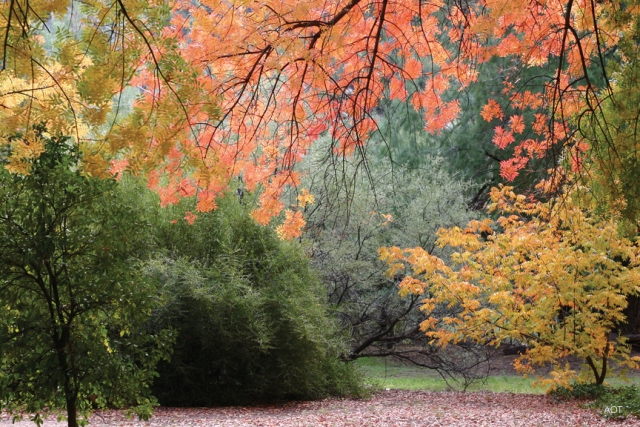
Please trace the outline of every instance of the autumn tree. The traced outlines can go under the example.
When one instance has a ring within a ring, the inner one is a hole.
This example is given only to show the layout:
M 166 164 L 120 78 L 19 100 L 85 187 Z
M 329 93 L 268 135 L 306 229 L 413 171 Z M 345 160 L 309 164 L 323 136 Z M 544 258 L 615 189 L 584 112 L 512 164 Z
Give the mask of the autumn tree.
M 25 156 L 26 174 L 11 173 L 5 168 L 0 169 L 0 346 L 0 408 L 20 417 L 23 412 L 35 414 L 33 421 L 42 424 L 41 415 L 65 408 L 69 427 L 79 426 L 78 413 L 85 415 L 94 407 L 127 406 L 142 416 L 148 417 L 155 402 L 149 391 L 149 384 L 154 375 L 155 364 L 170 353 L 171 337 L 165 330 L 158 330 L 154 336 L 145 331 L 144 325 L 157 301 L 153 284 L 141 274 L 135 257 L 143 255 L 148 244 L 146 221 L 130 198 L 124 196 L 112 178 L 103 180 L 80 175 L 78 147 L 67 138 L 48 135 L 40 128 L 10 138 L 11 150 L 7 156 L 17 158 L 16 152 L 39 149 L 43 152 L 36 158 Z M 6 153 L 1 164 L 7 165 Z
M 528 345 L 527 351 L 516 359 L 515 368 L 522 373 L 533 373 L 535 365 L 553 363 L 552 377 L 544 381 L 557 385 L 566 385 L 577 374 L 561 363 L 564 356 L 572 355 L 583 359 L 596 383 L 602 384 L 612 361 L 636 369 L 638 360 L 629 356 L 630 347 L 621 335 L 616 338 L 612 334 L 625 319 L 623 313 L 627 303 L 626 295 L 638 295 L 637 267 L 640 253 L 636 244 L 620 237 L 616 217 L 605 219 L 592 216 L 589 209 L 583 207 L 589 198 L 584 188 L 571 193 L 562 204 L 540 203 L 514 193 L 510 187 L 493 188 L 491 210 L 502 215 L 496 220 L 472 221 L 464 228 L 441 229 L 437 245 L 455 247 L 451 266 L 420 248 L 402 250 L 398 248 L 382 248 L 381 255 L 390 265 L 392 274 L 396 274 L 406 266 L 411 270 L 400 285 L 401 293 L 424 295 L 422 310 L 429 316 L 420 327 L 429 337 L 442 346 L 466 340 L 496 346 L 506 340 L 514 340 Z M 434 310 L 442 304 L 455 309 L 455 314 L 444 317 L 433 317 Z
M 509 60 L 499 92 L 506 102 L 491 97 L 480 113 L 495 130 L 492 139 L 497 148 L 512 147 L 514 153 L 500 162 L 501 176 L 509 181 L 530 165 L 530 159 L 553 155 L 583 156 L 585 145 L 576 144 L 574 115 L 597 110 L 609 82 L 606 66 L 621 42 L 634 40 L 620 14 L 637 15 L 632 3 L 580 0 L 541 3 L 532 1 L 428 2 L 349 0 L 293 2 L 230 3 L 213 0 L 150 3 L 132 0 L 82 2 L 4 2 L 1 15 L 4 31 L 1 93 L 3 134 L 24 130 L 27 122 L 46 120 L 51 128 L 74 135 L 87 159 L 84 166 L 98 176 L 108 168 L 147 172 L 150 184 L 168 205 L 185 196 L 197 196 L 200 212 L 215 208 L 215 199 L 233 177 L 241 176 L 248 190 L 263 186 L 262 200 L 253 217 L 263 224 L 285 207 L 278 200 L 285 185 L 297 185 L 300 179 L 293 166 L 323 131 L 333 136 L 335 152 L 348 154 L 361 148 L 378 125 L 374 112 L 383 97 L 406 100 L 424 118 L 426 130 L 436 134 L 455 122 L 463 107 L 458 99 L 445 94 L 450 87 L 462 90 L 478 80 L 478 67 L 496 57 Z M 43 17 L 63 18 L 72 14 L 78 31 L 58 31 L 59 39 L 52 47 L 43 42 L 43 34 L 54 30 Z M 119 101 L 125 87 L 133 88 L 139 97 L 129 115 L 121 112 Z M 541 70 L 538 75 L 522 78 L 521 69 Z
M 218 2 L 178 4 L 173 20 L 176 36 L 185 40 L 184 54 L 209 66 L 212 81 L 222 95 L 223 120 L 202 131 L 214 152 L 227 151 L 232 140 L 236 152 L 257 150 L 278 163 L 277 172 L 297 161 L 323 130 L 335 139 L 334 150 L 347 154 L 360 148 L 377 125 L 373 112 L 386 91 L 391 99 L 410 99 L 412 106 L 424 116 L 426 129 L 437 134 L 456 119 L 461 110 L 459 99 L 442 97 L 449 87 L 465 88 L 478 79 L 477 67 L 498 56 L 512 60 L 497 91 L 512 108 L 508 113 L 496 99 L 490 99 L 482 110 L 482 117 L 495 128 L 493 142 L 500 148 L 513 147 L 513 155 L 500 163 L 503 179 L 512 180 L 532 159 L 574 148 L 572 117 L 586 106 L 593 109 L 599 98 L 598 85 L 606 80 L 602 70 L 609 53 L 620 39 L 613 17 L 620 7 L 614 2 L 571 1 L 564 3 L 514 2 L 501 1 L 469 3 L 370 1 L 357 0 L 327 4 L 267 2 L 256 5 L 230 5 Z M 277 168 L 274 164 L 259 175 L 250 174 L 246 183 L 251 187 Z M 520 69 L 540 70 L 539 75 L 521 80 Z M 278 186 L 274 183 L 264 197 L 279 194 Z M 270 209 L 258 211 L 258 216 L 269 214 Z
M 2 101 L 0 135 L 4 137 L 29 130 L 34 124 L 46 123 L 49 132 L 71 136 L 84 157 L 82 168 L 95 176 L 106 176 L 107 169 L 123 167 L 107 163 L 116 154 L 126 155 L 127 163 L 132 170 L 139 171 L 149 162 L 163 161 L 173 144 L 181 140 L 182 131 L 194 120 L 191 108 L 196 105 L 202 115 L 213 111 L 213 104 L 195 78 L 194 69 L 177 54 L 175 42 L 159 36 L 170 20 L 170 3 L 129 0 L 78 2 L 68 0 L 54 1 L 16 1 L 4 2 L 0 8 L 0 27 L 3 31 L 0 47 L 0 97 Z M 156 93 L 153 104 L 135 103 L 133 107 L 122 102 L 127 89 L 136 88 L 135 94 Z M 141 84 L 134 79 L 145 67 L 154 70 L 154 79 Z M 23 161 L 17 154 L 9 159 L 9 167 L 16 172 L 21 172 Z M 4 138 L 2 144 L 9 144 Z

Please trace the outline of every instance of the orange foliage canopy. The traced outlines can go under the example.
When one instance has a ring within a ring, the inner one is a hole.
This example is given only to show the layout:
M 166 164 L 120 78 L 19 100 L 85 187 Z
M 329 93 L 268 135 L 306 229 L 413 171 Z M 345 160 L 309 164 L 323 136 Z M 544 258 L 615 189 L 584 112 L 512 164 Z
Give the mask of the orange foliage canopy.
M 263 1 L 195 0 L 152 3 L 135 0 L 95 0 L 82 5 L 90 11 L 79 21 L 86 28 L 83 44 L 66 43 L 67 54 L 45 54 L 37 34 L 21 39 L 16 2 L 3 2 L 0 21 L 7 29 L 4 66 L 0 76 L 0 119 L 3 136 L 24 130 L 37 119 L 53 123 L 55 130 L 71 131 L 85 147 L 87 169 L 96 174 L 109 168 L 117 172 L 125 168 L 149 173 L 149 183 L 167 204 L 195 192 L 199 211 L 215 208 L 215 197 L 237 176 L 250 191 L 260 184 L 265 189 L 255 219 L 264 223 L 284 208 L 277 200 L 284 186 L 300 182 L 292 167 L 324 131 L 332 135 L 336 152 L 347 154 L 361 147 L 370 132 L 376 130 L 375 109 L 382 97 L 407 99 L 424 114 L 427 131 L 440 132 L 461 112 L 457 101 L 444 101 L 442 95 L 448 88 L 462 88 L 477 80 L 477 66 L 496 56 L 513 58 L 523 67 L 538 67 L 554 60 L 556 70 L 535 93 L 516 79 L 505 79 L 503 94 L 514 108 L 536 112 L 535 123 L 528 123 L 522 113 L 508 118 L 494 99 L 482 110 L 482 117 L 497 126 L 494 141 L 499 147 L 515 146 L 515 158 L 502 163 L 502 176 L 512 180 L 533 156 L 542 156 L 555 143 L 565 143 L 571 135 L 568 119 L 597 95 L 586 71 L 603 52 L 615 46 L 625 29 L 614 19 L 621 8 L 618 1 L 569 0 L 565 2 L 522 0 L 485 0 L 470 2 L 375 0 L 341 0 Z M 70 0 L 32 0 L 25 21 L 33 24 L 42 16 L 67 14 Z M 114 97 L 131 85 L 141 93 L 131 114 L 117 116 Z M 519 139 L 528 125 L 534 130 L 526 139 Z M 170 7 L 170 14 L 156 16 L 162 7 Z M 74 110 L 74 114 L 60 114 L 60 107 Z M 37 73 L 27 72 L 37 61 Z M 115 157 L 120 163 L 107 163 Z
M 473 3 L 433 1 L 363 0 L 230 2 L 217 0 L 175 2 L 172 24 L 165 32 L 166 37 L 175 37 L 187 62 L 201 69 L 200 84 L 219 100 L 222 117 L 197 128 L 196 144 L 184 151 L 187 156 L 199 155 L 207 169 L 241 175 L 250 191 L 260 182 L 267 187 L 264 205 L 274 204 L 267 199 L 279 196 L 283 184 L 297 184 L 298 178 L 291 169 L 324 130 L 335 140 L 334 150 L 345 155 L 360 147 L 376 126 L 374 111 L 381 97 L 410 98 L 412 105 L 424 114 L 427 131 L 439 132 L 461 112 L 457 101 L 445 102 L 441 95 L 451 87 L 463 88 L 477 79 L 476 67 L 495 56 L 516 58 L 521 67 L 538 67 L 556 61 L 555 73 L 536 94 L 526 89 L 515 80 L 506 79 L 503 92 L 515 108 L 537 112 L 535 123 L 527 123 L 521 113 L 507 118 L 498 103 L 491 99 L 481 114 L 485 120 L 496 124 L 495 144 L 502 148 L 515 144 L 515 157 L 502 163 L 502 177 L 512 180 L 533 156 L 541 156 L 554 144 L 567 142 L 571 132 L 567 118 L 583 109 L 585 101 L 596 92 L 585 72 L 595 57 L 619 41 L 611 19 L 619 5 L 615 2 L 574 1 L 562 2 L 492 0 Z M 259 215 L 266 219 L 280 210 L 279 206 L 264 206 Z M 534 126 L 533 137 L 517 140 L 527 126 Z M 201 179 L 197 185 L 209 192 L 207 179 Z M 210 175 L 217 184 L 220 173 Z

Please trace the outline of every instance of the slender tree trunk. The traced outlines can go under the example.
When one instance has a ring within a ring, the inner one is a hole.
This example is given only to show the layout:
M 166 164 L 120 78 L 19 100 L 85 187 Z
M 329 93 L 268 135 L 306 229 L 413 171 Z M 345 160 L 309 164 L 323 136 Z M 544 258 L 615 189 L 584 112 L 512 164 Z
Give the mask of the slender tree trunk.
M 64 377 L 64 388 L 66 404 L 68 424 L 68 427 L 78 427 L 77 418 L 77 411 L 76 407 L 77 399 L 77 392 L 72 382 L 72 372 L 70 371 L 68 362 L 64 351 L 61 351 L 58 356 L 60 367 L 62 369 Z
M 587 356 L 586 360 L 588 364 L 592 370 L 594 374 L 596 384 L 601 385 L 603 384 L 607 373 L 607 361 L 608 359 L 606 353 L 602 359 L 602 368 L 599 373 L 598 370 L 593 361 L 591 357 Z
M 602 366 L 601 377 L 598 383 L 599 384 L 603 384 L 607 373 L 607 365 L 608 359 L 606 353 L 605 353 L 604 357 L 603 355 Z
M 64 388 L 66 404 L 68 424 L 68 427 L 78 427 L 77 416 L 77 410 L 76 406 L 77 400 L 77 391 L 72 380 L 73 373 L 69 364 L 67 357 L 68 353 L 65 351 L 69 342 L 69 335 L 68 328 L 63 328 L 63 330 L 60 338 L 55 338 L 58 355 L 59 366 L 64 376 Z
M 68 427 L 78 427 L 77 418 L 77 413 L 76 406 L 77 396 L 74 391 L 69 390 L 69 392 L 66 397 L 67 415 L 68 423 Z

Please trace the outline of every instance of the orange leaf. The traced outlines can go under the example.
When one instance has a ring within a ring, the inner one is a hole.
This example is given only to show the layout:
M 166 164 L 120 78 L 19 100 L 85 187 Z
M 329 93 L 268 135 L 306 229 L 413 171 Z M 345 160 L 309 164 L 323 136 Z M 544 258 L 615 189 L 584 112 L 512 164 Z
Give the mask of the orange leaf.
M 507 132 L 502 126 L 496 126 L 494 136 L 492 142 L 498 147 L 502 149 L 506 148 L 510 144 L 514 142 L 515 140 L 511 132 Z
M 496 118 L 503 119 L 503 113 L 501 108 L 499 104 L 493 99 L 489 99 L 486 105 L 482 109 L 480 114 L 485 121 L 489 122 L 494 119 L 492 118 Z
M 276 231 L 279 237 L 284 240 L 289 240 L 300 236 L 304 227 L 306 223 L 301 212 L 299 211 L 295 211 L 287 210 L 285 214 L 285 219 L 284 223 L 276 228 Z

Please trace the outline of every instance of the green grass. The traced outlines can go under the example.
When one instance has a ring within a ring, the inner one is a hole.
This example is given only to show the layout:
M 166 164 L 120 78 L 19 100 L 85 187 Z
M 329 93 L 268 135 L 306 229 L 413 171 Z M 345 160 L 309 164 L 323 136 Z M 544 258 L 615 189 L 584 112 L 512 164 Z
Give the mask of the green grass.
M 434 371 L 419 368 L 405 365 L 398 362 L 379 358 L 361 358 L 355 362 L 370 381 L 383 389 L 422 390 L 438 391 L 451 390 L 446 382 Z M 524 378 L 520 376 L 508 375 L 492 375 L 483 383 L 472 384 L 466 391 L 484 391 L 541 394 L 545 393 L 545 388 L 532 386 L 536 378 Z M 610 377 L 606 381 L 609 385 L 617 387 L 635 384 L 640 387 L 640 377 L 632 377 L 626 382 L 620 378 Z M 461 385 L 452 384 L 456 390 L 462 389 Z

